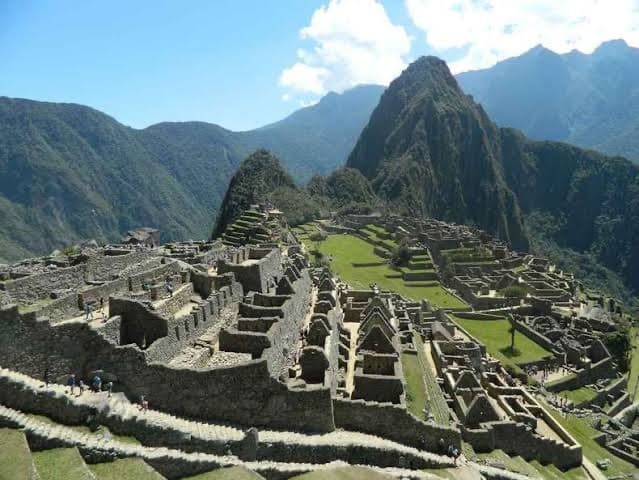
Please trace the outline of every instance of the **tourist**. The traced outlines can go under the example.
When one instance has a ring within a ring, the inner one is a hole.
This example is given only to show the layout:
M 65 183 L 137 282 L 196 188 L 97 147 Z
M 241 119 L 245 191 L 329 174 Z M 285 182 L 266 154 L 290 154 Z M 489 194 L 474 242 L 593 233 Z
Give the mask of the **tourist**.
M 84 306 L 85 316 L 85 321 L 89 322 L 89 319 L 93 320 L 93 309 L 92 305 L 88 302 L 85 302 Z
M 84 392 L 85 386 L 85 384 L 82 379 L 80 379 L 78 384 L 79 388 L 79 395 L 77 396 L 81 396 Z
M 75 374 L 71 374 L 68 379 L 67 382 L 67 384 L 70 388 L 70 394 L 73 395 L 76 384 L 76 378 Z
M 148 410 L 148 401 L 146 400 L 144 395 L 141 395 L 140 398 L 140 404 L 139 409 L 145 412 Z
M 100 392 L 101 390 L 102 385 L 102 381 L 100 377 L 97 375 L 95 375 L 92 382 L 93 390 L 96 392 Z
M 44 380 L 45 388 L 48 388 L 49 384 L 49 370 L 48 366 L 46 366 L 44 372 L 44 376 L 43 374 Z
M 110 398 L 112 394 L 113 383 L 114 382 L 110 381 L 106 384 L 108 395 L 106 395 Z
M 105 314 L 104 311 L 104 298 L 102 297 L 101 296 L 99 301 L 100 307 L 100 311 L 104 317 Z

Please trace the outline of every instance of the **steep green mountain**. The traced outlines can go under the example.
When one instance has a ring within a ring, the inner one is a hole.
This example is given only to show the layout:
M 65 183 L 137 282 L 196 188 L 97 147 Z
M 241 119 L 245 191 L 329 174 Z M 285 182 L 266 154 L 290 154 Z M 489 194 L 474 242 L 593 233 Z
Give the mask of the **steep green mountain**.
M 123 126 L 104 114 L 89 108 L 76 105 L 64 105 L 2 98 L 0 102 L 0 188 L 1 195 L 0 226 L 1 257 L 10 259 L 33 253 L 42 253 L 82 238 L 95 238 L 101 241 L 113 240 L 121 232 L 139 225 L 159 226 L 171 236 L 185 238 L 199 234 L 197 225 L 205 223 L 207 215 L 194 196 L 188 194 L 173 175 L 147 147 L 153 140 L 144 138 L 144 134 Z
M 559 55 L 539 45 L 520 56 L 503 61 L 488 69 L 461 73 L 456 77 L 464 91 L 472 95 L 499 125 L 518 128 L 532 138 L 563 141 L 609 154 L 624 156 L 639 163 L 639 87 L 639 49 L 630 47 L 622 39 L 603 43 L 591 55 L 575 51 Z
M 412 64 L 386 90 L 346 164 L 358 169 L 371 180 L 378 195 L 406 213 L 434 216 L 449 220 L 475 223 L 517 246 L 527 246 L 530 239 L 525 227 L 525 218 L 543 221 L 543 238 L 559 248 L 584 254 L 620 274 L 626 283 L 636 291 L 639 287 L 639 247 L 635 241 L 639 234 L 639 167 L 622 158 L 611 158 L 562 143 L 531 141 L 514 129 L 498 129 L 481 108 L 462 92 L 443 61 L 432 57 L 424 57 Z
M 462 93 L 445 63 L 434 57 L 422 57 L 407 68 L 389 87 L 383 95 L 348 160 L 347 166 L 358 169 L 371 180 L 378 195 L 406 214 L 422 216 L 432 216 L 452 221 L 478 224 L 518 247 L 525 248 L 529 245 L 524 230 L 522 216 L 515 196 L 506 183 L 500 163 L 499 131 L 480 107 Z
M 363 86 L 339 94 L 329 94 L 316 105 L 299 110 L 280 122 L 247 132 L 233 132 L 216 125 L 201 122 L 163 123 L 139 130 L 127 127 L 101 112 L 79 105 L 50 103 L 0 97 L 0 261 L 9 261 L 33 255 L 44 254 L 83 238 L 93 238 L 102 242 L 118 240 L 122 232 L 138 226 L 160 227 L 164 240 L 175 239 L 204 238 L 210 234 L 210 220 L 219 208 L 231 177 L 242 159 L 251 152 L 264 146 L 271 148 L 294 174 L 295 182 L 305 182 L 314 174 L 326 173 L 343 164 L 383 89 L 376 86 Z
M 359 171 L 352 168 L 344 167 L 335 171 L 328 176 L 324 177 L 318 175 L 313 177 L 306 187 L 308 193 L 325 205 L 330 206 L 330 208 L 342 208 L 350 205 L 365 204 L 373 207 L 378 201 L 370 183 L 366 177 Z
M 292 189 L 296 189 L 293 179 L 283 168 L 277 157 L 267 150 L 261 149 L 248 156 L 240 165 L 232 178 L 220 208 L 213 234 L 213 238 L 222 234 L 228 225 L 234 221 L 253 204 L 263 203 L 268 200 L 271 193 L 281 187 Z

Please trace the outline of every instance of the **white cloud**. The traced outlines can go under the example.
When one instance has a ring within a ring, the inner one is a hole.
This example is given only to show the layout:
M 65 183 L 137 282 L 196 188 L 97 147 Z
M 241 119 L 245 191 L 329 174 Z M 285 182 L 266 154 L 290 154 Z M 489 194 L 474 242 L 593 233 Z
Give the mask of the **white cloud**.
M 298 93 L 323 94 L 330 90 L 341 91 L 356 85 L 364 83 L 387 84 L 400 73 L 406 65 L 405 57 L 410 50 L 411 40 L 403 27 L 392 24 L 384 8 L 378 0 L 331 0 L 327 6 L 322 6 L 314 12 L 309 25 L 300 30 L 300 37 L 304 40 L 311 40 L 314 44 L 311 50 L 301 49 L 297 51 L 298 62 L 281 72 L 279 81 L 280 85 Z
M 463 49 L 463 57 L 451 63 L 451 69 L 456 72 L 488 67 L 502 59 L 518 55 L 540 43 L 559 54 L 577 49 L 585 53 L 591 53 L 601 42 L 611 39 L 622 38 L 632 45 L 639 45 L 639 0 L 405 0 L 407 10 L 414 24 L 426 33 L 426 41 L 436 52 L 445 52 L 450 49 Z

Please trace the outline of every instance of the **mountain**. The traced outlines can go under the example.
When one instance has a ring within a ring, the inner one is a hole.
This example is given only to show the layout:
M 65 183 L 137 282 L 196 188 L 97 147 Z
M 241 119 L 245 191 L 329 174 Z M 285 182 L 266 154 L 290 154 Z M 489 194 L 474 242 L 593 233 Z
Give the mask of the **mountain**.
M 230 181 L 228 189 L 221 205 L 212 237 L 215 238 L 221 235 L 229 224 L 233 223 L 240 215 L 252 205 L 265 202 L 271 193 L 282 187 L 292 189 L 296 189 L 293 179 L 285 170 L 280 163 L 279 159 L 267 150 L 261 149 L 248 156 L 240 165 Z
M 250 149 L 266 148 L 277 155 L 298 183 L 305 183 L 315 174 L 326 175 L 344 164 L 348 155 L 378 102 L 385 88 L 377 85 L 360 85 L 340 94 L 332 92 L 323 97 L 317 104 L 298 110 L 283 120 L 246 133 L 246 142 Z
M 458 75 L 457 79 L 463 90 L 474 97 L 499 125 L 518 128 L 534 139 L 563 141 L 587 148 L 595 149 L 608 154 L 624 156 L 639 163 L 639 117 L 636 113 L 639 109 L 639 48 L 630 47 L 622 39 L 602 43 L 591 55 L 575 51 L 560 55 L 539 45 L 520 56 L 503 61 L 488 69 L 466 72 Z
M 232 132 L 219 126 L 202 122 L 162 123 L 140 130 L 127 127 L 101 112 L 81 105 L 41 102 L 0 97 L 0 261 L 8 261 L 49 252 L 84 238 L 94 238 L 100 242 L 117 241 L 123 231 L 140 226 L 160 227 L 164 241 L 175 239 L 204 238 L 210 234 L 210 220 L 218 210 L 230 180 L 242 159 L 258 148 L 267 147 L 280 157 L 298 183 L 305 182 L 315 174 L 324 174 L 343 164 L 383 90 L 377 86 L 361 86 L 340 94 L 328 94 L 315 105 L 301 109 L 281 121 L 252 131 Z
M 417 215 L 430 215 L 444 219 L 476 224 L 518 247 L 525 247 L 542 239 L 558 247 L 558 251 L 576 252 L 618 273 L 632 289 L 639 290 L 639 247 L 636 242 L 639 234 L 639 168 L 626 159 L 607 156 L 558 142 L 528 140 L 520 131 L 507 128 L 498 128 L 472 98 L 464 94 L 444 62 L 434 57 L 423 57 L 409 66 L 386 90 L 347 161 L 347 166 L 358 169 L 371 180 L 376 193 L 402 212 Z
M 523 219 L 515 196 L 505 181 L 500 161 L 499 130 L 488 118 L 482 108 L 462 93 L 444 62 L 434 57 L 422 57 L 407 68 L 386 90 L 357 143 L 347 162 L 347 166 L 358 169 L 371 180 L 378 195 L 406 214 L 420 216 L 432 216 L 456 222 L 479 224 L 520 248 L 528 248 L 528 241 L 524 232 Z

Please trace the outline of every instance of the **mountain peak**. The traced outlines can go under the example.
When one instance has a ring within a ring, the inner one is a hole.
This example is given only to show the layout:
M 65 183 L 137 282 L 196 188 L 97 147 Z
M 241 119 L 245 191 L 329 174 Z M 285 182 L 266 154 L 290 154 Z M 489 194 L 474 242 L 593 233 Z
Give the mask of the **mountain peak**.
M 602 43 L 597 47 L 593 53 L 593 55 L 605 55 L 618 53 L 622 53 L 627 51 L 631 48 L 624 39 L 613 39 Z

